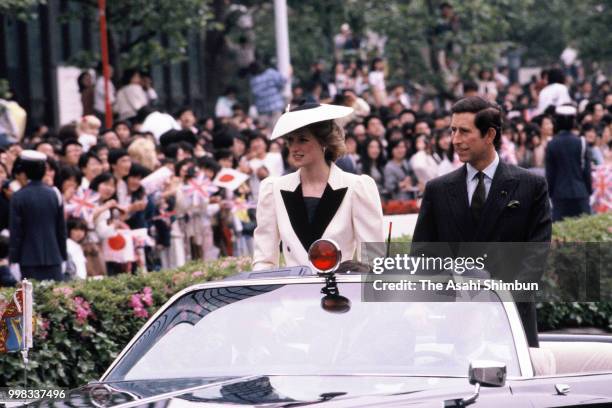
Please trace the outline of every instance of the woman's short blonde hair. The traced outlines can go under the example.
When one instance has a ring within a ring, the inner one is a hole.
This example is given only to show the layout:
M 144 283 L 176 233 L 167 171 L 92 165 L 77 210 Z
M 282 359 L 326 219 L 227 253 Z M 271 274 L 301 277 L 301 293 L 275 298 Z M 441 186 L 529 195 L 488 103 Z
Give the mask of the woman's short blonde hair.
M 335 122 L 335 120 L 328 120 L 326 121 L 318 122 L 305 126 L 325 149 L 325 160 L 328 162 L 333 162 L 345 154 L 346 150 L 344 129 Z
M 146 138 L 138 138 L 131 143 L 128 148 L 128 153 L 131 159 L 140 164 L 153 171 L 157 168 L 158 163 L 156 150 L 155 145 L 152 141 Z

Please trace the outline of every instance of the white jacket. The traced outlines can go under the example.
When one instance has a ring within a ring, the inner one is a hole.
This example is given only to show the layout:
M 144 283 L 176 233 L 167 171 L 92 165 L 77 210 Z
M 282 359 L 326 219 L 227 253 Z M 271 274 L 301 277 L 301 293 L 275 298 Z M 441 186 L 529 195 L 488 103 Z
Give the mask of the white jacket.
M 269 177 L 263 180 L 260 187 L 257 209 L 257 227 L 254 232 L 254 246 L 253 269 L 258 270 L 278 267 L 280 253 L 279 244 L 281 241 L 286 266 L 309 265 L 307 251 L 311 243 L 320 238 L 332 239 L 338 244 L 342 252 L 342 261 L 352 260 L 355 252 L 360 257 L 361 242 L 384 242 L 384 232 L 382 209 L 379 194 L 373 179 L 365 175 L 360 176 L 345 172 L 332 163 L 327 186 L 316 211 L 314 223 L 309 225 L 302 194 L 300 176 L 300 170 L 281 177 Z

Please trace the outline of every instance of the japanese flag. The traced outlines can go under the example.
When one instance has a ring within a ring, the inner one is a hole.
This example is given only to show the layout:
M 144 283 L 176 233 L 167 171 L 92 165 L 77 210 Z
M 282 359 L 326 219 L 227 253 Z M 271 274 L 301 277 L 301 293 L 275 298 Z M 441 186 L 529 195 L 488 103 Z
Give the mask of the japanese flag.
M 103 257 L 105 261 L 110 262 L 124 263 L 131 262 L 136 260 L 132 235 L 130 230 L 118 230 L 115 236 L 110 237 L 103 241 Z
M 226 188 L 233 191 L 246 181 L 249 177 L 248 175 L 239 171 L 229 168 L 223 168 L 217 175 L 213 181 L 215 185 L 222 188 Z

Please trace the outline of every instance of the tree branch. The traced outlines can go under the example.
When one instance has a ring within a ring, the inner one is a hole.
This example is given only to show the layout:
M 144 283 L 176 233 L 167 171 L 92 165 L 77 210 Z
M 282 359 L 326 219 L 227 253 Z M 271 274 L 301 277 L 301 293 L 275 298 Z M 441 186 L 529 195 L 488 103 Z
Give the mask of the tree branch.
M 157 35 L 156 31 L 151 30 L 147 32 L 140 35 L 135 39 L 126 44 L 123 44 L 120 48 L 120 53 L 126 52 L 130 49 L 135 45 L 141 42 L 144 42 L 149 40 Z

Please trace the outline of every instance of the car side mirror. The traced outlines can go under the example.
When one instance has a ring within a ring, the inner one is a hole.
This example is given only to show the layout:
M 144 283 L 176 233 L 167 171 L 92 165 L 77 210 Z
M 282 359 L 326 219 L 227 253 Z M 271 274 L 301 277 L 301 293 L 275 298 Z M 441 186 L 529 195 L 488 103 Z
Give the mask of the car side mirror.
M 480 387 L 503 387 L 505 383 L 507 371 L 505 364 L 497 361 L 481 360 L 477 360 L 470 362 L 468 373 L 470 384 L 475 385 L 474 394 L 466 398 L 453 399 L 444 401 L 444 408 L 459 407 L 464 407 L 475 402 L 479 396 Z
M 505 364 L 497 361 L 477 360 L 470 363 L 468 375 L 469 375 L 469 381 L 471 385 L 479 384 L 485 387 L 503 387 L 505 383 L 507 371 Z

